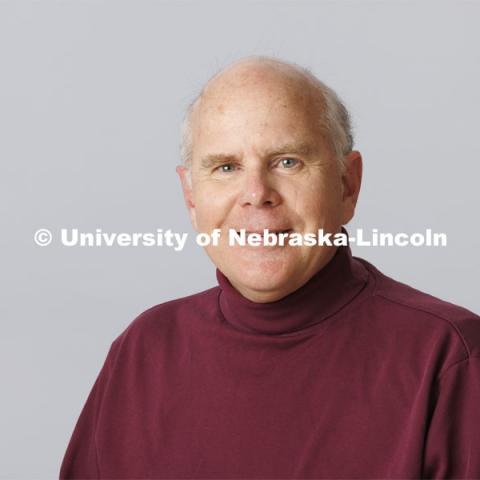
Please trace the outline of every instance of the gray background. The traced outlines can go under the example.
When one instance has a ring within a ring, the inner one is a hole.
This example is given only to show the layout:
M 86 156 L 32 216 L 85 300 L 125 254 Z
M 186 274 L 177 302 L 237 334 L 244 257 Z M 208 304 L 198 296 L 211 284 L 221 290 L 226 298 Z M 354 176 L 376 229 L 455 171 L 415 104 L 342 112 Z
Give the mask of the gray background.
M 354 254 L 368 259 L 384 272 L 429 293 L 479 312 L 478 279 L 478 220 L 480 40 L 480 6 L 479 2 L 446 1 L 263 1 L 86 1 L 0 1 L 0 208 L 1 212 L 0 469 L 1 478 L 54 478 L 81 409 L 113 339 L 144 309 L 167 300 L 215 286 L 214 269 L 200 247 L 190 240 L 182 253 L 165 248 L 64 248 L 57 243 L 43 249 L 33 243 L 33 233 L 42 226 L 56 232 L 62 227 L 113 232 L 149 232 L 160 228 L 192 233 L 174 168 L 179 161 L 179 123 L 186 105 L 215 70 L 246 54 L 270 54 L 307 66 L 342 96 L 353 114 L 357 148 L 364 154 L 364 180 L 356 218 L 349 226 L 386 231 L 423 231 L 428 227 L 448 234 L 448 248 L 354 248 Z

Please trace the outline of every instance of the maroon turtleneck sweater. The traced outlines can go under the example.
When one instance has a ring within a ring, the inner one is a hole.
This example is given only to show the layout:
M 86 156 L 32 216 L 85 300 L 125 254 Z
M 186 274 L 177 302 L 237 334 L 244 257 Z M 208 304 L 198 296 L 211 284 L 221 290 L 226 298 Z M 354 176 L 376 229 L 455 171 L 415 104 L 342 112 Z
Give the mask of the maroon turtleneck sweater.
M 340 247 L 331 261 L 300 289 L 275 303 L 257 304 L 241 296 L 217 269 L 218 286 L 197 294 L 158 305 L 142 313 L 114 342 L 78 420 L 61 467 L 60 478 L 201 478 L 205 479 L 362 478 L 480 478 L 480 318 L 466 310 L 420 292 L 383 275 L 367 261 L 352 257 L 349 247 Z

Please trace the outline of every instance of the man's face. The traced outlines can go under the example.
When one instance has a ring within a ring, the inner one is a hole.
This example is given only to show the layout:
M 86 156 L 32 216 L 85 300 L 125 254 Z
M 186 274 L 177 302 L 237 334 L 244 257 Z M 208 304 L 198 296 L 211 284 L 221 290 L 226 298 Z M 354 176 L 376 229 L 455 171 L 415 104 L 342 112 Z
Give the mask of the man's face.
M 275 301 L 300 287 L 330 260 L 335 252 L 334 247 L 322 246 L 228 246 L 228 229 L 263 232 L 264 228 L 274 232 L 317 233 L 318 229 L 334 233 L 340 231 L 341 225 L 349 221 L 352 213 L 350 202 L 344 200 L 342 174 L 328 144 L 323 140 L 318 125 L 318 112 L 312 104 L 312 96 L 299 91 L 292 91 L 279 84 L 267 85 L 261 84 L 230 84 L 207 93 L 195 113 L 193 136 L 192 184 L 188 185 L 183 167 L 178 168 L 192 222 L 197 231 L 210 233 L 215 229 L 221 229 L 220 245 L 206 247 L 208 255 L 238 291 L 251 300 L 259 302 Z

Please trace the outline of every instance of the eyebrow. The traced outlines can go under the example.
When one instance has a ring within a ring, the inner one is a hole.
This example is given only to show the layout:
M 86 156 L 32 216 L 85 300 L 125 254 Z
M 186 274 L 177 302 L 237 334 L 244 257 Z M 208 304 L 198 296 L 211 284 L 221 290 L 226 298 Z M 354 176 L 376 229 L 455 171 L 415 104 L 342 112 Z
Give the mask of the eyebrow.
M 293 154 L 311 155 L 313 152 L 317 151 L 317 148 L 313 148 L 309 143 L 300 142 L 302 143 L 289 142 L 272 150 L 265 152 L 264 156 L 268 157 L 272 157 L 288 153 Z M 219 153 L 220 154 L 211 154 L 207 155 L 200 160 L 200 167 L 204 169 L 208 169 L 218 164 L 231 162 L 239 160 L 236 155 Z

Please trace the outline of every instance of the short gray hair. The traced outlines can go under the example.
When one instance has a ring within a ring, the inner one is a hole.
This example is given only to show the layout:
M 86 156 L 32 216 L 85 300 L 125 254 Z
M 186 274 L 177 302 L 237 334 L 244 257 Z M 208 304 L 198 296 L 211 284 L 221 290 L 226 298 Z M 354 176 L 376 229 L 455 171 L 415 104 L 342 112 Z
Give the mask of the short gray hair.
M 350 115 L 344 104 L 334 90 L 321 81 L 308 69 L 293 63 L 266 56 L 248 56 L 234 63 L 251 62 L 280 66 L 294 71 L 310 83 L 317 93 L 319 93 L 324 105 L 319 119 L 326 132 L 326 138 L 330 143 L 341 170 L 345 169 L 344 157 L 353 150 L 353 138 Z M 204 92 L 205 86 L 187 107 L 182 123 L 180 152 L 183 163 L 187 170 L 187 176 L 190 182 L 190 170 L 192 159 L 193 149 L 192 116 L 194 108 Z M 222 72 L 222 70 L 211 78 L 207 84 Z

